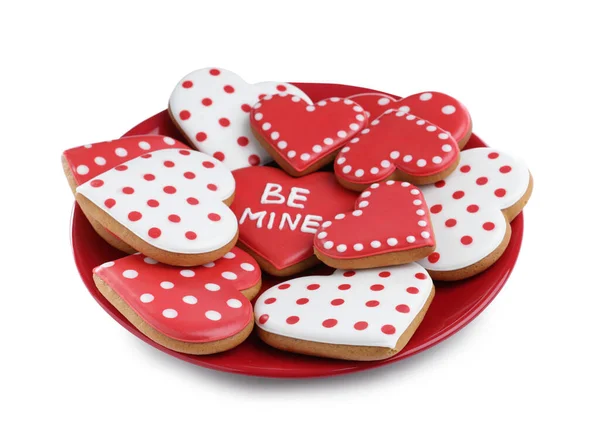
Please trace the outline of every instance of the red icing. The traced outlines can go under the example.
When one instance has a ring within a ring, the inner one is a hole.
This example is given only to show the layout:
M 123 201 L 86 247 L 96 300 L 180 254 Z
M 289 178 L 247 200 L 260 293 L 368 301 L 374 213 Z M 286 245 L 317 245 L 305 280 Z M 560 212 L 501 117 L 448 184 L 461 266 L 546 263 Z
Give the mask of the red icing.
M 157 135 L 145 135 L 143 136 L 133 136 L 105 142 L 101 142 L 90 145 L 81 146 L 66 150 L 63 154 L 68 163 L 77 185 L 80 185 L 112 168 L 117 167 L 125 162 L 152 151 L 170 148 L 175 148 L 190 149 L 186 145 L 169 137 Z
M 354 211 L 336 215 L 330 222 L 324 222 L 314 238 L 314 247 L 327 256 L 339 259 L 352 259 L 431 246 L 435 245 L 434 237 L 426 204 L 420 191 L 407 182 L 386 181 L 386 183 L 374 184 L 357 199 Z
M 104 280 L 142 319 L 159 332 L 171 338 L 181 341 L 199 343 L 216 341 L 235 335 L 245 328 L 252 319 L 252 308 L 250 302 L 239 291 L 247 289 L 257 284 L 261 277 L 259 266 L 249 254 L 237 248 L 233 248 L 226 256 L 211 264 L 190 268 L 181 268 L 162 264 L 138 254 L 129 256 L 100 266 L 94 269 L 94 273 Z
M 333 98 L 320 101 L 313 106 L 296 96 L 283 94 L 265 97 L 251 109 L 251 125 L 255 133 L 261 135 L 264 141 L 297 171 L 302 172 L 339 150 L 343 143 L 357 134 L 368 123 L 362 108 L 357 104 L 347 99 Z
M 313 237 L 319 223 L 332 218 L 338 213 L 351 210 L 358 194 L 347 190 L 339 185 L 332 173 L 320 172 L 308 175 L 301 178 L 293 178 L 280 169 L 262 166 L 245 168 L 233 172 L 236 183 L 236 197 L 231 207 L 239 221 L 239 241 L 278 269 L 284 269 L 307 259 L 313 255 Z M 267 203 L 260 203 L 268 184 L 274 184 L 270 187 L 272 194 L 266 196 Z M 254 213 L 256 219 L 252 220 L 248 212 Z M 269 230 L 271 214 L 273 212 L 273 222 Z M 262 219 L 256 215 L 260 212 L 264 212 Z M 263 228 L 258 227 L 259 222 Z M 295 224 L 295 229 L 290 228 Z

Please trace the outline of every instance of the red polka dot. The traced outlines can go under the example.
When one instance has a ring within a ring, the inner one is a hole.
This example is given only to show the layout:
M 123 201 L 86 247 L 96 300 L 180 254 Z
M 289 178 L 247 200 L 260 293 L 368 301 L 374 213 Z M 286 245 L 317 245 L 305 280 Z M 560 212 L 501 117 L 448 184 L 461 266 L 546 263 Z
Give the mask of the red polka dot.
M 207 185 L 207 189 L 209 189 L 211 191 L 217 191 L 217 189 L 218 189 L 216 185 L 211 183 Z
M 148 235 L 152 238 L 156 239 L 157 238 L 161 235 L 161 231 L 159 228 L 153 227 L 148 230 Z
M 499 171 L 504 174 L 509 173 L 512 169 L 512 167 L 507 165 L 500 167 Z
M 230 94 L 234 92 L 236 90 L 230 85 L 225 85 L 223 88 L 223 89 L 225 92 Z
M 209 72 L 211 75 L 216 76 L 220 75 L 220 70 L 216 69 L 211 69 Z
M 116 167 L 115 166 L 115 170 L 120 171 L 125 171 L 129 168 L 125 165 L 120 165 Z
M 141 155 L 141 158 L 148 159 L 152 157 L 152 154 L 150 153 L 145 154 Z
M 250 105 L 246 104 L 243 104 L 241 107 L 242 111 L 246 112 L 247 113 L 248 113 L 252 110 L 251 109 Z
M 473 241 L 472 237 L 470 236 L 463 236 L 461 239 L 461 243 L 464 245 L 470 245 Z
M 274 304 L 272 303 L 276 302 L 276 298 L 270 297 L 272 298 L 269 298 L 265 300 L 265 304 Z
M 208 161 L 205 161 L 202 163 L 203 167 L 208 168 L 214 168 L 215 166 L 216 165 L 212 162 Z
M 257 155 L 253 154 L 248 157 L 248 161 L 250 165 L 255 166 L 259 165 L 260 163 L 260 157 Z
M 191 179 L 190 180 L 195 178 L 196 176 L 193 172 L 189 172 L 189 171 L 184 173 L 184 177 L 187 179 Z
M 262 100 L 266 95 L 267 94 L 259 94 L 259 100 Z
M 179 216 L 175 214 L 172 214 L 168 216 L 168 220 L 174 223 L 179 223 L 181 220 L 180 216 Z
M 351 288 L 351 285 L 349 284 L 342 284 L 338 286 L 338 289 L 341 290 L 347 290 Z
M 455 199 L 461 199 L 465 195 L 464 191 L 459 190 L 459 191 L 454 192 L 452 196 Z
M 399 304 L 401 305 L 397 305 L 395 309 L 399 312 L 402 313 L 409 313 L 410 311 L 410 309 L 408 305 L 404 304 Z
M 343 273 L 343 276 L 346 277 L 351 277 L 355 275 L 357 273 L 354 271 L 347 271 Z
M 216 222 L 221 220 L 221 216 L 215 213 L 209 213 L 208 216 L 209 220 Z
M 344 304 L 344 299 L 338 298 L 331 300 L 331 305 L 336 306 L 338 306 Z
M 291 325 L 294 324 L 295 324 L 299 321 L 299 317 L 297 316 L 289 316 L 286 320 L 287 323 Z
M 219 120 L 219 124 L 224 127 L 228 127 L 230 124 L 230 123 L 229 119 L 225 118 L 220 118 Z
M 128 219 L 131 221 L 137 221 L 141 219 L 142 218 L 142 214 L 141 213 L 136 211 L 133 211 L 128 214 Z
M 418 280 L 423 280 L 427 279 L 427 276 L 423 273 L 416 273 L 415 276 L 415 278 L 420 279 Z
M 479 206 L 477 205 L 472 204 L 467 207 L 467 211 L 470 213 L 475 213 L 479 211 Z
M 122 190 L 123 193 L 126 194 L 130 195 L 134 193 L 134 189 L 131 187 L 124 187 Z
M 185 237 L 190 240 L 195 240 L 197 238 L 197 234 L 195 232 L 191 231 L 187 231 L 185 234 Z
M 280 84 L 276 86 L 277 90 L 281 92 L 285 92 L 287 90 L 286 86 Z
M 379 305 L 380 304 L 379 301 L 375 300 L 371 300 L 369 301 L 368 301 L 364 304 L 368 307 L 375 307 Z
M 386 271 L 379 273 L 379 277 L 386 278 L 390 276 L 391 274 L 390 272 Z
M 446 219 L 445 225 L 450 228 L 456 226 L 457 222 L 456 219 L 451 218 L 447 220 Z
M 290 286 L 290 284 L 282 284 L 277 288 L 280 290 L 285 290 L 289 288 Z
M 187 120 L 191 117 L 191 113 L 190 112 L 186 110 L 182 110 L 179 114 L 180 119 L 183 120 Z
M 503 188 L 498 188 L 500 189 L 496 189 L 494 193 L 496 196 L 500 198 L 505 196 L 506 194 L 506 190 Z
M 265 324 L 269 318 L 269 316 L 268 314 L 264 314 L 259 317 L 259 323 L 261 324 Z
M 147 181 L 151 181 L 155 180 L 155 176 L 152 174 L 146 174 L 142 177 Z
M 481 186 L 487 184 L 488 182 L 488 178 L 486 177 L 480 177 L 476 180 L 476 184 Z
M 219 151 L 218 151 L 213 154 L 213 156 L 214 158 L 220 161 L 224 161 L 225 157 L 224 153 Z
M 440 204 L 435 204 L 437 205 L 433 205 L 430 209 L 430 212 L 434 214 L 436 214 L 442 211 L 442 205 Z
M 197 205 L 199 204 L 199 200 L 193 197 L 188 197 L 186 200 L 188 204 L 193 205 Z
M 168 168 L 173 168 L 175 166 L 174 162 L 168 160 L 163 162 L 163 165 Z
M 460 168 L 460 170 L 461 172 L 466 173 L 470 172 L 471 168 L 469 165 L 465 165 Z
M 419 289 L 411 286 L 412 287 L 409 287 L 405 290 L 410 294 L 417 294 L 419 293 Z
M 96 188 L 100 187 L 104 185 L 104 183 L 103 181 L 99 179 L 94 179 L 96 180 L 91 181 L 90 185 L 95 188 Z
M 237 139 L 237 141 L 238 145 L 242 146 L 246 146 L 249 144 L 249 140 L 247 137 L 243 136 L 242 136 Z
M 212 100 L 209 98 L 203 98 L 201 102 L 204 106 L 208 106 L 212 105 Z
M 182 155 L 188 156 L 192 153 L 190 151 L 186 150 L 179 150 L 179 153 Z
M 159 206 L 159 202 L 157 200 L 151 199 L 147 201 L 147 205 L 154 208 Z
M 380 291 L 384 289 L 384 286 L 380 284 L 373 284 L 375 285 L 371 285 L 370 289 L 373 291 Z
M 496 152 L 492 152 L 488 154 L 488 158 L 491 159 L 495 159 L 499 157 L 499 154 Z
M 197 141 L 202 142 L 206 140 L 207 138 L 207 134 L 203 132 L 198 132 L 195 137 Z
M 443 180 L 439 181 L 434 184 L 436 186 L 434 187 L 440 188 L 444 187 L 446 184 L 447 183 Z
M 355 329 L 360 331 L 365 329 L 368 327 L 368 323 L 364 321 L 359 321 L 354 324 L 354 327 Z
M 440 254 L 438 252 L 434 252 L 428 256 L 428 261 L 433 264 L 434 263 L 438 262 L 440 258 Z
M 110 209 L 111 208 L 116 204 L 116 201 L 114 199 L 110 198 L 106 200 L 105 199 L 104 205 L 108 208 Z
M 395 334 L 396 330 L 394 326 L 387 324 L 389 325 L 386 325 L 382 326 L 381 330 L 384 334 L 388 335 L 392 335 Z
M 316 290 L 320 288 L 320 285 L 318 284 L 311 284 L 307 286 L 307 289 L 310 290 Z
M 484 223 L 483 226 L 482 226 L 484 230 L 489 231 L 494 230 L 495 226 L 495 224 L 491 222 L 488 222 Z
M 304 305 L 309 302 L 309 299 L 307 298 L 299 298 L 296 302 L 296 304 L 300 305 Z
M 331 319 L 326 319 L 326 320 L 322 322 L 322 326 L 326 328 L 331 328 L 337 325 L 338 321 L 335 319 L 333 319 L 329 318 Z
M 168 194 L 172 194 L 176 193 L 176 188 L 172 186 L 165 186 L 163 189 L 164 192 Z
M 182 87 L 187 89 L 192 87 L 193 86 L 193 82 L 188 80 L 187 80 L 182 83 Z

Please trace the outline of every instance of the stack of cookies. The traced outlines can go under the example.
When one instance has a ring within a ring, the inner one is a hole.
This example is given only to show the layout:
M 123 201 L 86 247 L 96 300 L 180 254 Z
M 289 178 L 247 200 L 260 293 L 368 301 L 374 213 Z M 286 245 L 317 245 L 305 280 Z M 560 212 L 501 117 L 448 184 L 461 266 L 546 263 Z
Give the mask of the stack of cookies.
M 268 82 L 250 85 L 231 72 L 218 68 L 207 68 L 191 72 L 178 83 L 169 100 L 169 115 L 187 143 L 159 135 L 134 136 L 69 149 L 63 153 L 63 168 L 77 202 L 97 233 L 113 247 L 130 255 L 95 267 L 93 278 L 101 294 L 140 331 L 159 344 L 179 352 L 202 355 L 226 351 L 245 341 L 256 324 L 258 336 L 267 344 L 284 351 L 349 360 L 376 360 L 391 357 L 405 346 L 422 321 L 435 295 L 434 280 L 461 280 L 485 271 L 501 257 L 511 237 L 510 222 L 520 213 L 532 192 L 532 177 L 523 162 L 495 149 L 479 148 L 464 150 L 473 126 L 467 109 L 457 100 L 439 92 L 424 92 L 397 100 L 385 94 L 369 93 L 313 101 L 299 88 L 288 83 Z M 282 282 L 260 293 L 262 272 L 279 277 Z M 322 263 L 333 269 L 325 275 L 314 269 Z

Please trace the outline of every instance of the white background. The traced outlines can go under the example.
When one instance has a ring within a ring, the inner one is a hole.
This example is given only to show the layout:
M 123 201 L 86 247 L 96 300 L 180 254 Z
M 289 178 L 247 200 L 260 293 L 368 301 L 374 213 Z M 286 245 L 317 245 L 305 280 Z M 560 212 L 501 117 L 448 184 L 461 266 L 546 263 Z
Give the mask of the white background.
M 593 2 L 504 1 L 495 6 L 488 2 L 364 1 L 239 2 L 214 1 L 112 2 L 23 1 L 3 2 L 0 8 L 1 241 L 0 352 L 0 432 L 37 431 L 83 432 L 100 431 L 278 431 L 480 431 L 598 431 L 599 344 L 598 209 L 600 70 L 598 63 L 600 34 Z M 111 319 L 87 293 L 74 267 L 69 244 L 69 220 L 73 199 L 61 170 L 59 155 L 68 147 L 115 138 L 143 119 L 165 108 L 172 87 L 188 71 L 209 65 L 234 70 L 250 81 L 270 80 L 336 82 L 366 86 L 402 95 L 434 89 L 454 95 L 470 108 L 476 132 L 490 144 L 527 159 L 537 185 L 526 213 L 526 229 L 520 259 L 511 278 L 493 304 L 463 331 L 433 349 L 392 366 L 351 376 L 303 381 L 264 380 L 214 372 L 180 362 L 140 342 Z

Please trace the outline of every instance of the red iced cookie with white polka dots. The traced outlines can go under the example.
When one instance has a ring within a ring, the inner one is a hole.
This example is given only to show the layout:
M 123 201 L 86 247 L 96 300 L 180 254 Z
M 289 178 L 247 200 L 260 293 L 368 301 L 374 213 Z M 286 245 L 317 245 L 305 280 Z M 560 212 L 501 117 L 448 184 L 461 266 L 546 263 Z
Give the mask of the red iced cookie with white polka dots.
M 427 206 L 419 189 L 407 182 L 390 181 L 375 183 L 356 200 L 355 211 L 337 214 L 333 219 L 322 224 L 314 239 L 315 255 L 328 266 L 339 269 L 358 269 L 397 265 L 412 262 L 428 256 L 434 250 L 435 242 Z
M 144 154 L 99 175 L 78 187 L 76 198 L 83 210 L 134 249 L 163 263 L 179 266 L 194 266 L 213 261 L 221 257 L 234 246 L 237 239 L 237 219 L 228 206 L 234 199 L 235 181 L 230 171 L 217 160 L 200 152 L 184 149 L 165 149 Z
M 169 111 L 172 119 L 188 140 L 191 145 L 223 162 L 230 170 L 267 163 L 271 161 L 269 154 L 259 145 L 251 132 L 249 120 L 249 114 L 252 106 L 265 96 L 280 92 L 286 92 L 296 96 L 310 103 L 310 99 L 298 88 L 288 83 L 274 82 L 265 82 L 250 84 L 234 73 L 221 68 L 204 68 L 190 73 L 181 80 L 173 91 L 169 101 Z
M 192 268 L 179 268 L 159 263 L 154 259 L 137 254 L 104 264 L 94 269 L 93 274 L 96 285 L 104 297 L 138 329 L 152 340 L 174 351 L 200 355 L 222 352 L 238 345 L 249 335 L 253 327 L 252 308 L 249 301 L 260 290 L 261 274 L 258 265 L 248 254 L 235 247 L 219 260 Z
M 252 108 L 250 121 L 253 132 L 262 145 L 285 171 L 294 176 L 301 176 L 315 171 L 332 161 L 344 142 L 356 135 L 368 122 L 362 107 L 350 100 L 336 97 L 322 100 L 313 105 L 311 105 L 297 96 L 288 94 L 279 94 L 264 98 Z
M 62 156 L 62 165 L 69 184 L 74 194 L 77 187 L 100 174 L 125 162 L 151 151 L 170 148 L 189 149 L 186 145 L 168 137 L 157 135 L 149 135 L 147 136 L 136 136 L 81 146 L 66 150 Z M 135 252 L 130 246 L 108 231 L 96 221 L 88 216 L 91 224 L 97 233 L 112 246 L 127 253 Z
M 470 277 L 483 271 L 495 263 L 505 250 L 511 235 L 511 228 L 509 222 L 519 214 L 529 199 L 533 186 L 533 181 L 525 164 L 519 160 L 499 151 L 487 148 L 478 148 L 462 151 L 460 167 L 443 181 L 423 187 L 422 191 L 430 211 L 432 223 L 436 238 L 436 250 L 419 263 L 426 268 L 434 279 L 443 280 L 456 280 Z
M 255 318 L 259 337 L 268 344 L 282 350 L 310 355 L 351 360 L 373 360 L 389 358 L 399 352 L 408 342 L 421 322 L 434 296 L 434 286 L 427 272 L 419 264 L 411 263 L 406 265 L 354 271 L 336 270 L 331 276 L 311 276 L 294 279 L 268 289 L 255 302 Z

